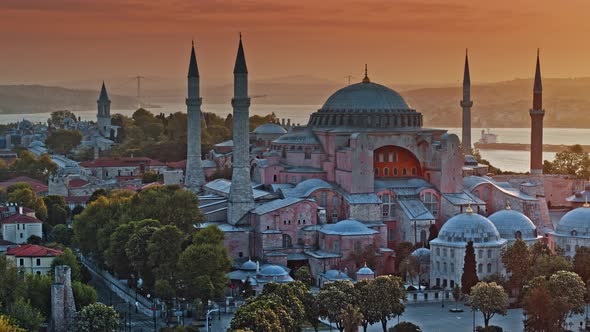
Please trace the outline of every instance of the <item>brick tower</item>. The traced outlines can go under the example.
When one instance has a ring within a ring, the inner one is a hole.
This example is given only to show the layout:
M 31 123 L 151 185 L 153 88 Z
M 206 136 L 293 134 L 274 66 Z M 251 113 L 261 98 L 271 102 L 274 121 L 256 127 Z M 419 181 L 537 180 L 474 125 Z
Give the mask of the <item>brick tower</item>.
M 543 120 L 545 112 L 542 106 L 542 86 L 539 55 L 539 50 L 537 50 L 537 57 L 533 93 L 533 106 L 529 112 L 531 119 L 531 144 L 530 171 L 532 175 L 541 175 L 543 172 L 543 162 L 542 158 L 543 146 Z

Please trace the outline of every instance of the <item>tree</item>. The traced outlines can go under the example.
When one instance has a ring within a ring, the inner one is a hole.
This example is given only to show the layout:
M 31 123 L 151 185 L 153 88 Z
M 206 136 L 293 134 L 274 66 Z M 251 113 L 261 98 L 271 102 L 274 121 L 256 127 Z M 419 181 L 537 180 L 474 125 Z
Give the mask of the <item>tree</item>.
M 410 256 L 414 249 L 415 249 L 413 244 L 409 242 L 401 242 L 397 244 L 396 244 L 394 248 L 395 254 L 396 252 L 395 263 L 395 272 L 399 271 L 400 265 L 403 260 L 407 257 Z
M 304 296 L 302 299 L 302 303 L 304 307 L 305 311 L 305 316 L 308 323 L 314 328 L 315 332 L 317 332 L 320 324 L 320 310 L 318 300 L 316 294 L 309 291 L 304 294 Z
M 82 134 L 77 130 L 71 130 L 59 129 L 52 132 L 46 140 L 46 144 L 49 149 L 58 154 L 65 155 L 80 144 L 82 140 Z
M 299 268 L 294 272 L 294 279 L 303 282 L 306 286 L 311 287 L 313 283 L 313 280 L 310 272 L 308 267 L 304 266 Z
M 37 331 L 45 319 L 39 310 L 38 310 L 31 305 L 29 301 L 24 300 L 23 298 L 19 298 L 13 303 L 8 307 L 7 314 L 12 318 L 14 323 L 23 328 L 30 331 Z
M 301 282 L 298 281 L 286 284 L 269 283 L 264 286 L 261 298 L 270 298 L 274 301 L 284 306 L 289 314 L 290 318 L 288 321 L 284 322 L 284 324 L 291 324 L 293 329 L 287 328 L 287 330 L 300 330 L 305 320 L 305 309 L 303 305 L 302 300 L 308 291 L 307 287 Z M 282 325 L 286 327 L 288 325 Z
M 20 295 L 21 288 L 16 286 L 20 284 L 19 273 L 15 263 L 7 259 L 5 255 L 0 255 L 0 304 L 3 308 L 13 303 Z
M 558 271 L 571 271 L 573 268 L 572 263 L 565 258 L 561 256 L 547 255 L 543 255 L 538 257 L 534 262 L 531 273 L 534 277 L 541 276 L 549 277 Z
M 55 266 L 66 265 L 71 268 L 71 276 L 72 280 L 81 280 L 81 264 L 78 260 L 76 254 L 69 248 L 63 249 L 62 255 L 55 258 L 52 262 L 51 267 L 51 271 L 54 271 Z
M 51 112 L 50 117 L 47 122 L 50 127 L 57 129 L 63 129 L 65 126 L 66 119 L 69 119 L 70 121 L 77 122 L 78 119 L 74 113 L 68 110 L 57 110 L 59 111 L 55 111 Z
M 47 223 L 52 226 L 55 226 L 59 224 L 65 224 L 69 215 L 68 211 L 69 209 L 66 204 L 65 200 L 62 196 L 56 195 L 49 195 L 45 197 L 44 196 L 43 200 L 47 209 Z
M 455 302 L 455 308 L 457 311 L 457 302 L 461 299 L 463 295 L 461 291 L 461 287 L 457 284 L 455 284 L 452 291 L 452 295 Z
M 502 253 L 502 261 L 506 270 L 510 275 L 509 283 L 511 288 L 520 289 L 528 282 L 531 272 L 532 257 L 529 249 L 526 243 L 520 239 L 517 239 L 514 243 L 508 246 Z
M 153 281 L 151 277 L 153 276 L 153 272 L 149 265 L 149 256 L 147 255 L 148 251 L 149 242 L 152 236 L 158 229 L 156 226 L 150 226 L 135 227 L 133 234 L 130 237 L 125 246 L 125 252 L 134 271 L 146 281 L 146 285 L 151 286 Z M 147 219 L 140 222 L 159 224 L 157 220 Z
M 581 179 L 587 179 L 590 175 L 590 158 L 581 145 L 577 144 L 569 147 L 564 151 L 557 153 L 553 162 L 547 161 L 544 162 L 544 168 L 554 174 L 565 174 L 574 175 Z
M 29 208 L 35 210 L 35 214 L 37 218 L 43 221 L 47 219 L 47 208 L 43 199 L 37 196 L 33 190 L 29 188 L 22 188 L 11 191 L 8 195 L 8 202 L 13 203 L 17 203 L 21 206 Z
M 223 242 L 223 232 L 215 225 L 211 225 L 201 230 L 195 236 L 195 240 L 201 236 L 207 234 L 207 238 L 200 242 L 196 241 L 185 249 L 180 256 L 178 262 L 178 268 L 179 286 L 187 297 L 191 299 L 201 299 L 202 303 L 206 303 L 211 299 L 218 299 L 222 297 L 226 286 L 227 280 L 226 273 L 230 271 L 231 266 L 231 262 Z
M 96 289 L 89 285 L 83 283 L 79 281 L 72 281 L 72 288 L 74 299 L 75 304 L 78 311 L 85 307 L 89 305 L 97 302 L 97 293 Z
M 382 324 L 383 332 L 387 332 L 387 321 L 402 314 L 406 308 L 402 301 L 406 299 L 405 294 L 405 290 L 401 278 L 390 276 L 380 276 L 369 282 L 369 291 L 372 295 L 372 310 L 375 316 Z
M 14 287 L 22 287 L 24 290 L 23 298 L 28 299 L 30 305 L 41 313 L 43 316 L 48 317 L 51 315 L 51 289 L 53 282 L 52 276 L 42 275 L 25 274 L 24 279 Z
M 110 332 L 116 329 L 119 323 L 119 316 L 116 310 L 111 306 L 107 306 L 101 303 L 94 303 L 83 308 L 78 312 L 75 325 L 76 327 L 76 331 L 85 332 Z
M 19 327 L 19 326 L 11 324 L 9 317 L 2 315 L 0 315 L 0 331 L 5 332 L 26 332 L 26 330 Z
M 404 280 L 408 281 L 408 277 L 411 285 L 413 285 L 415 278 L 420 272 L 420 263 L 417 257 L 413 255 L 409 255 L 400 263 L 399 270 Z M 418 284 L 420 284 L 420 280 L 418 280 Z
M 537 240 L 530 249 L 531 256 L 533 263 L 537 258 L 541 256 L 551 255 L 552 253 L 546 242 L 542 240 Z
M 392 328 L 391 328 L 389 332 L 421 332 L 421 331 L 420 327 L 410 322 L 400 322 Z
M 508 304 L 508 296 L 502 287 L 493 282 L 492 283 L 478 282 L 471 290 L 470 302 L 473 308 L 479 310 L 483 314 L 485 328 L 489 325 L 490 320 L 495 314 L 506 315 Z
M 346 307 L 349 304 L 354 304 L 356 296 L 353 284 L 349 281 L 339 280 L 325 284 L 320 290 L 318 294 L 318 301 L 320 309 L 320 313 L 321 317 L 327 318 L 330 322 L 334 322 L 339 331 L 342 332 L 344 329 L 341 313 Z
M 548 289 L 541 287 L 536 287 L 528 291 L 523 302 L 523 308 L 527 314 L 527 318 L 525 322 L 525 331 L 533 332 L 536 331 L 558 331 L 559 327 L 559 313 L 553 310 L 553 304 L 551 296 Z
M 163 174 L 159 174 L 154 171 L 147 171 L 142 174 L 142 183 L 146 184 L 148 183 L 152 183 L 160 181 L 163 181 Z
M 27 244 L 41 245 L 43 241 L 42 238 L 36 235 L 31 235 L 27 240 Z
M 230 330 L 235 331 L 241 329 L 256 332 L 265 332 L 270 331 L 285 332 L 287 331 L 285 326 L 281 320 L 281 316 L 287 319 L 289 315 L 284 306 L 275 302 L 270 298 L 263 298 L 259 300 L 250 300 L 238 308 L 230 324 Z
M 341 318 L 343 322 L 344 332 L 358 332 L 358 326 L 363 320 L 363 315 L 360 311 L 359 308 L 351 304 L 347 304 L 347 306 L 342 310 L 341 314 Z
M 580 246 L 576 251 L 573 261 L 573 271 L 579 275 L 584 282 L 590 280 L 590 248 L 585 246 Z
M 356 302 L 363 317 L 360 323 L 363 327 L 363 331 L 366 332 L 369 324 L 373 324 L 379 321 L 379 317 L 377 317 L 376 313 L 373 309 L 372 301 L 374 296 L 373 292 L 374 288 L 370 287 L 372 280 L 364 279 L 366 280 L 358 280 L 354 285 L 356 297 Z
M 61 244 L 65 246 L 70 246 L 72 242 L 73 238 L 73 230 L 64 224 L 59 224 L 53 227 L 48 236 L 48 240 L 54 242 Z
M 97 200 L 98 198 L 102 196 L 106 197 L 108 196 L 108 192 L 104 189 L 101 188 L 94 191 L 88 200 L 87 204 L 89 204 Z
M 429 227 L 429 233 L 427 247 L 428 249 L 430 246 L 429 244 L 432 240 L 437 238 L 439 233 L 439 230 L 435 223 L 432 223 Z
M 476 266 L 475 251 L 473 247 L 473 242 L 469 241 L 466 246 L 464 261 L 463 273 L 461 279 L 462 290 L 463 294 L 470 294 L 471 288 L 479 282 L 476 270 Z
M 157 279 L 155 283 L 155 295 L 159 298 L 166 302 L 166 303 L 168 307 L 172 304 L 172 299 L 176 296 L 175 291 L 170 284 L 171 283 L 167 280 Z
M 176 268 L 178 260 L 182 251 L 181 247 L 184 236 L 180 229 L 173 225 L 166 225 L 156 230 L 155 230 L 148 242 L 147 249 L 148 263 L 151 268 L 156 279 L 164 279 L 170 281 L 173 285 L 175 281 Z

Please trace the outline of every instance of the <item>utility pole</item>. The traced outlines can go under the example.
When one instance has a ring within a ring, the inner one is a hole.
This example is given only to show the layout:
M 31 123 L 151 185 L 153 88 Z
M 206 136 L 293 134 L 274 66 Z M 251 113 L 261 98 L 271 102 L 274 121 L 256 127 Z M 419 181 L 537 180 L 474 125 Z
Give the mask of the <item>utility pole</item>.
M 347 75 L 343 77 L 346 78 L 348 82 L 348 86 L 349 85 L 351 84 L 351 80 L 355 77 L 351 75 Z
M 140 90 L 141 86 L 141 79 L 146 77 L 139 75 L 138 75 L 134 77 L 136 79 L 137 83 L 137 96 L 138 108 L 140 108 L 142 104 L 141 103 L 141 94 Z

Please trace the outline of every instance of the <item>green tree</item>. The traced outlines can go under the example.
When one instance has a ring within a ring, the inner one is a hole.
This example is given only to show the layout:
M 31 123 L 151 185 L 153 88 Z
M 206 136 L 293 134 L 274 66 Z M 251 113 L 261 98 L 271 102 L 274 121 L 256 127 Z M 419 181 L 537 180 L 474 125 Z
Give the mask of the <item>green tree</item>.
M 553 162 L 545 161 L 544 164 L 544 169 L 553 173 L 554 174 L 565 174 L 574 175 L 582 179 L 588 179 L 590 176 L 590 158 L 587 152 L 585 152 L 581 145 L 577 144 L 569 147 L 564 151 L 557 153 Z
M 47 223 L 51 226 L 55 226 L 59 224 L 66 224 L 69 213 L 68 211 L 69 209 L 63 197 L 58 195 L 48 195 L 43 198 L 43 200 L 47 209 Z
M 287 330 L 295 330 L 299 331 L 306 318 L 305 310 L 302 299 L 304 298 L 306 293 L 309 291 L 305 285 L 301 282 L 296 281 L 289 284 L 269 283 L 264 286 L 261 297 L 272 297 L 274 301 L 284 306 L 289 314 L 290 318 L 288 323 L 294 325 Z
M 339 280 L 325 284 L 320 290 L 318 294 L 318 301 L 320 309 L 320 316 L 326 318 L 331 322 L 335 323 L 337 329 L 341 332 L 345 329 L 342 320 L 341 313 L 349 303 L 355 305 L 356 297 L 354 286 L 350 281 L 345 281 Z
M 341 314 L 341 318 L 343 322 L 344 332 L 357 332 L 359 326 L 363 320 L 363 315 L 359 309 L 359 308 L 351 304 L 347 304 L 347 306 L 342 310 Z
M 175 297 L 176 293 L 174 289 L 168 280 L 157 279 L 155 283 L 155 295 L 159 298 L 163 300 L 167 305 L 169 308 L 172 304 L 172 299 Z
M 196 233 L 194 243 L 186 248 L 179 257 L 178 264 L 178 268 L 179 286 L 189 299 L 200 299 L 202 303 L 206 303 L 211 299 L 218 299 L 222 297 L 228 280 L 225 274 L 230 271 L 231 266 L 231 262 L 223 242 L 223 233 L 216 225 L 211 225 Z M 207 235 L 207 238 L 201 239 L 202 235 Z
M 23 281 L 16 287 L 22 287 L 25 293 L 23 297 L 29 300 L 32 307 L 40 311 L 43 316 L 48 317 L 51 315 L 51 289 L 53 282 L 53 278 L 47 275 L 25 274 Z
M 74 113 L 68 110 L 57 110 L 59 111 L 55 111 L 51 112 L 50 117 L 47 122 L 50 127 L 57 129 L 63 129 L 65 125 L 65 120 L 68 119 L 72 120 L 73 122 L 77 122 L 78 119 Z
M 82 134 L 77 130 L 71 130 L 59 129 L 51 132 L 45 143 L 50 150 L 58 154 L 65 155 L 69 153 L 73 148 L 77 147 L 81 143 L 82 139 Z
M 525 331 L 529 332 L 544 331 L 559 331 L 559 326 L 560 314 L 553 309 L 554 304 L 548 289 L 541 287 L 537 287 L 530 289 L 526 294 L 523 303 L 523 307 L 527 314 L 527 318 L 525 322 Z
M 126 245 L 134 231 L 134 227 L 132 223 L 119 225 L 111 235 L 109 241 L 109 247 L 106 252 L 105 258 L 108 266 L 111 267 L 118 276 L 123 278 L 129 276 L 131 272 L 131 266 L 125 250 Z
M 69 248 L 63 249 L 63 251 L 61 256 L 55 258 L 52 262 L 51 267 L 51 271 L 54 271 L 55 266 L 66 265 L 71 268 L 71 276 L 72 280 L 81 280 L 81 264 L 78 260 L 76 254 Z
M 37 331 L 45 319 L 40 311 L 32 306 L 29 301 L 24 300 L 23 298 L 19 298 L 8 307 L 7 314 L 11 317 L 13 322 L 19 326 L 27 330 L 32 331 Z
M 5 255 L 0 255 L 0 308 L 5 307 L 13 303 L 21 294 L 20 280 L 18 270 L 16 266 L 13 261 L 8 260 Z
M 19 326 L 11 324 L 9 317 L 8 317 L 4 315 L 0 315 L 0 331 L 5 332 L 26 332 L 26 330 L 19 327 Z
M 372 295 L 372 309 L 375 315 L 381 323 L 384 332 L 387 332 L 387 321 L 402 314 L 406 308 L 402 301 L 406 299 L 405 290 L 401 278 L 390 276 L 379 276 L 372 281 L 369 285 L 369 291 Z
M 401 242 L 397 244 L 396 244 L 394 248 L 395 253 L 396 251 L 395 266 L 395 271 L 400 271 L 400 265 L 403 260 L 407 257 L 411 255 L 411 254 L 414 250 L 415 249 L 413 244 L 409 242 Z
M 89 285 L 87 285 L 79 281 L 72 281 L 72 288 L 74 299 L 75 304 L 78 311 L 85 307 L 89 305 L 97 302 L 97 293 L 96 289 Z
M 476 270 L 476 265 L 475 252 L 473 246 L 473 242 L 469 241 L 466 246 L 464 261 L 463 273 L 461 278 L 461 282 L 462 290 L 463 294 L 470 294 L 471 288 L 479 282 Z
M 502 287 L 493 282 L 492 283 L 478 282 L 471 290 L 470 302 L 473 308 L 479 310 L 483 314 L 485 328 L 487 327 L 491 318 L 497 314 L 506 315 L 508 306 L 508 296 Z
M 61 244 L 65 246 L 69 246 L 72 244 L 74 232 L 73 230 L 64 224 L 59 224 L 52 228 L 48 236 L 48 240 L 54 242 Z
M 117 312 L 113 307 L 100 303 L 95 303 L 84 307 L 78 312 L 75 325 L 76 327 L 76 331 L 83 332 L 110 332 L 116 329 L 119 323 L 119 316 Z
M 317 332 L 320 324 L 320 310 L 317 295 L 309 291 L 307 291 L 302 299 L 302 303 L 304 307 L 306 319 L 309 324 L 313 327 L 315 332 Z
M 152 281 L 151 277 L 153 274 L 149 264 L 148 248 L 149 242 L 152 236 L 158 229 L 156 226 L 145 226 L 143 227 L 136 227 L 133 233 L 130 237 L 125 246 L 125 252 L 133 269 L 142 277 L 148 287 L 152 285 Z M 148 220 L 150 219 L 144 221 L 159 223 L 155 220 Z
M 590 280 L 590 248 L 585 246 L 580 246 L 576 251 L 573 261 L 573 271 L 579 275 L 582 280 L 586 281 Z
M 391 328 L 389 332 L 421 332 L 421 331 L 420 327 L 410 322 L 401 322 L 397 324 L 392 328 Z
M 561 256 L 547 255 L 543 255 L 536 258 L 532 267 L 531 272 L 534 277 L 541 276 L 549 277 L 558 271 L 571 271 L 573 268 L 572 263 L 565 258 Z
M 155 278 L 168 280 L 172 282 L 175 279 L 176 266 L 181 253 L 182 253 L 182 244 L 184 237 L 182 231 L 173 225 L 166 225 L 156 230 L 148 241 L 147 252 L 149 263 L 154 272 Z
M 289 318 L 289 314 L 284 306 L 274 301 L 274 298 L 267 298 L 269 297 L 258 300 L 252 300 L 248 301 L 237 309 L 235 314 L 231 321 L 230 328 L 231 331 L 244 330 L 255 332 L 266 332 L 270 331 L 283 332 L 287 331 L 283 322 Z M 282 316 L 284 320 L 280 320 Z
M 146 184 L 148 183 L 152 183 L 160 181 L 163 181 L 163 175 L 161 174 L 159 174 L 154 171 L 147 171 L 142 174 L 142 183 Z
M 8 202 L 13 203 L 17 203 L 21 206 L 29 208 L 35 210 L 35 214 L 37 218 L 43 221 L 47 220 L 47 208 L 43 199 L 35 194 L 32 189 L 28 188 L 24 188 L 18 189 L 11 191 L 8 195 Z
M 303 282 L 306 286 L 311 287 L 313 283 L 313 280 L 310 272 L 308 267 L 304 266 L 303 266 L 294 271 L 294 279 Z
M 87 204 L 89 204 L 97 200 L 99 197 L 103 196 L 107 197 L 108 196 L 108 192 L 104 189 L 100 188 L 100 189 L 95 190 L 90 197 L 87 202 Z
M 364 279 L 366 280 L 358 280 L 354 285 L 356 297 L 356 302 L 363 317 L 362 321 L 360 323 L 363 327 L 363 331 L 366 332 L 369 324 L 373 324 L 379 321 L 379 317 L 377 317 L 376 312 L 373 308 L 372 301 L 375 295 L 373 292 L 375 287 L 371 287 L 372 280 Z
M 455 302 L 455 309 L 457 309 L 457 302 L 460 301 L 463 296 L 463 295 L 461 291 L 461 287 L 457 284 L 455 284 L 452 291 L 452 295 Z
M 509 283 L 512 288 L 520 289 L 527 283 L 530 278 L 531 272 L 532 259 L 530 251 L 526 243 L 520 239 L 517 239 L 514 243 L 508 246 L 502 253 L 502 261 L 506 270 L 510 275 Z

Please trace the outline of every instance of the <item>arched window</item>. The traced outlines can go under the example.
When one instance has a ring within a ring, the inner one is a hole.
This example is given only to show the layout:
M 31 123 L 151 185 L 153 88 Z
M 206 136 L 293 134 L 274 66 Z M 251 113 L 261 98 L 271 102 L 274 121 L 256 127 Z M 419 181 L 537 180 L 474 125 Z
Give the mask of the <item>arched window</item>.
M 290 236 L 286 234 L 283 234 L 282 237 L 282 242 L 283 248 L 291 248 L 292 246 L 292 241 Z
M 438 199 L 433 193 L 427 192 L 421 196 L 422 201 L 427 209 L 431 212 L 434 217 L 436 218 L 438 214 Z
M 455 268 L 454 263 L 450 263 L 450 270 L 453 274 L 455 272 Z
M 332 223 L 337 223 L 338 221 L 338 211 L 335 207 L 332 212 Z
M 393 216 L 394 207 L 395 203 L 394 202 L 393 197 L 387 194 L 385 194 L 381 196 L 382 206 L 382 213 L 383 217 L 389 217 Z
M 354 250 L 356 254 L 360 254 L 361 250 L 361 242 L 359 241 L 355 241 L 354 246 Z
M 402 170 L 402 175 L 405 175 L 403 176 L 407 175 L 407 170 L 408 169 L 404 168 Z
M 492 251 L 493 250 L 489 249 L 487 251 L 487 258 L 490 259 L 492 258 Z
M 421 230 L 420 235 L 420 242 L 424 245 L 428 244 L 427 243 L 427 235 L 425 230 Z
M 478 273 L 482 273 L 483 271 L 483 264 L 479 263 L 481 264 L 478 264 Z
M 307 159 L 311 159 L 311 148 L 307 147 L 305 149 L 305 154 L 304 158 Z
M 273 176 L 273 182 L 277 182 L 277 176 L 275 173 Z
M 389 174 L 389 170 L 386 166 L 384 169 L 384 176 L 388 176 Z
M 572 230 L 571 233 L 572 236 L 577 236 L 577 231 L 576 230 Z
M 489 263 L 487 265 L 487 273 L 491 273 L 492 271 L 492 265 L 493 264 Z
M 440 256 L 440 248 L 436 248 L 436 256 Z
M 483 258 L 483 250 L 481 249 L 479 250 L 478 251 L 478 256 L 480 259 Z
M 397 176 L 398 174 L 398 169 L 397 168 L 393 168 L 393 175 Z

